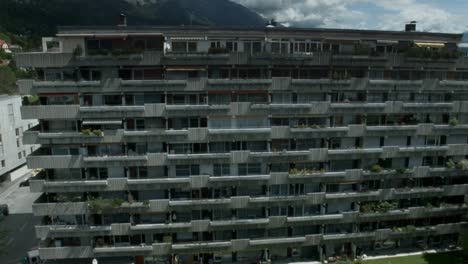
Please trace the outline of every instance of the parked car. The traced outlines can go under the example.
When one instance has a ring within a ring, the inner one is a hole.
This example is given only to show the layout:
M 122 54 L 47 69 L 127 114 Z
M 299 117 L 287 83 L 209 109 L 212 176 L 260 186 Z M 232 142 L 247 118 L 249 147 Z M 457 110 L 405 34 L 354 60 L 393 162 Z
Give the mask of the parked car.
M 46 262 L 42 260 L 41 260 L 39 255 L 39 251 L 36 249 L 28 252 L 26 257 L 23 259 L 21 264 L 42 264 Z
M 1 215 L 6 216 L 10 215 L 9 214 L 8 204 L 7 206 L 7 204 L 0 204 L 0 211 Z

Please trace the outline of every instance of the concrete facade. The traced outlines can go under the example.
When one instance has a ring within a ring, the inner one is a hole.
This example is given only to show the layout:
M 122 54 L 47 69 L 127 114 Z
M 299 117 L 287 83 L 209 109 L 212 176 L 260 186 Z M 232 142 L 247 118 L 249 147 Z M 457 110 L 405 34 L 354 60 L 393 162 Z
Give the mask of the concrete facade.
M 31 182 L 31 191 L 44 193 L 33 206 L 33 214 L 44 217 L 36 232 L 41 241 L 39 251 L 43 259 L 80 259 L 130 257 L 137 263 L 201 263 L 319 261 L 335 257 L 353 258 L 362 254 L 377 255 L 392 252 L 456 246 L 460 230 L 466 225 L 468 182 L 468 60 L 456 50 L 462 35 L 434 33 L 311 29 L 186 28 L 146 27 L 89 28 L 60 28 L 56 37 L 44 39 L 44 52 L 17 54 L 17 64 L 22 67 L 35 67 L 39 79 L 18 81 L 21 93 L 39 96 L 40 105 L 23 106 L 22 118 L 38 118 L 40 124 L 24 133 L 25 142 L 43 146 L 27 158 L 29 167 L 44 169 Z M 49 41 L 59 42 L 55 50 L 46 50 Z
M 20 96 L 0 96 L 0 112 L 3 113 L 0 117 L 0 130 L 1 140 L 0 151 L 1 155 L 0 162 L 0 176 L 2 180 L 10 180 L 10 172 L 20 166 L 26 164 L 26 156 L 32 153 L 37 147 L 37 146 L 25 144 L 23 141 L 23 133 L 37 125 L 37 120 L 33 119 L 22 119 L 20 108 L 22 103 Z

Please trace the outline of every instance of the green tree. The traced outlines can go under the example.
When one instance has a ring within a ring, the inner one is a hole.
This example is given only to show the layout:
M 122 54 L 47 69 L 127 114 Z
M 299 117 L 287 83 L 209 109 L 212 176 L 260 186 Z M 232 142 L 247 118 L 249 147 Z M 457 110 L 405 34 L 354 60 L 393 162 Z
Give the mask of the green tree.
M 16 76 L 14 71 L 10 67 L 4 66 L 5 67 L 0 67 L 0 93 L 3 94 L 13 94 L 15 90 L 16 84 Z

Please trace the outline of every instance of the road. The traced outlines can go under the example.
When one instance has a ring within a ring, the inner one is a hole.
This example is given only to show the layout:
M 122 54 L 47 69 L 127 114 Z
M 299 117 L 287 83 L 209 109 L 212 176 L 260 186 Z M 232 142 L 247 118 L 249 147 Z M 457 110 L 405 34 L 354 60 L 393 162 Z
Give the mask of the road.
M 21 259 L 25 256 L 27 251 L 34 247 L 37 247 L 39 241 L 35 235 L 34 226 L 40 224 L 40 217 L 35 217 L 31 214 L 13 214 L 5 218 L 0 224 L 0 230 L 6 230 L 8 233 L 6 241 L 7 250 L 5 255 L 0 256 L 0 263 L 5 264 L 14 264 L 21 263 Z
M 32 214 L 32 204 L 41 194 L 33 194 L 29 192 L 29 187 L 19 187 L 19 184 L 25 179 L 32 176 L 28 173 L 11 183 L 2 183 L 0 190 L 0 204 L 8 204 L 10 213 L 3 221 L 0 221 L 0 230 L 6 230 L 7 232 L 5 255 L 0 256 L 0 264 L 16 264 L 21 262 L 21 260 L 32 247 L 37 247 L 39 240 L 36 238 L 35 233 L 34 226 L 40 223 L 40 217 L 34 217 Z
M 32 205 L 35 200 L 42 194 L 38 193 L 30 193 L 29 187 L 19 187 L 19 184 L 25 179 L 31 176 L 31 173 L 27 173 L 14 182 L 9 184 L 3 183 L 3 185 L 8 185 L 0 189 L 0 204 L 8 204 L 9 208 L 10 214 L 28 214 L 32 213 Z

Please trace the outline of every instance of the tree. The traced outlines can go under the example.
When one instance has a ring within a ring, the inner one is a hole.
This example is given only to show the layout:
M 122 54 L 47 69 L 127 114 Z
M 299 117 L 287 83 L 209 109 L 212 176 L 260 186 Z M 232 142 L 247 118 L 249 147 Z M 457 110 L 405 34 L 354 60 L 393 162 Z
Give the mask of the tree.
M 3 94 L 13 94 L 16 86 L 16 77 L 14 72 L 10 67 L 6 66 L 2 67 L 0 67 L 0 93 Z

